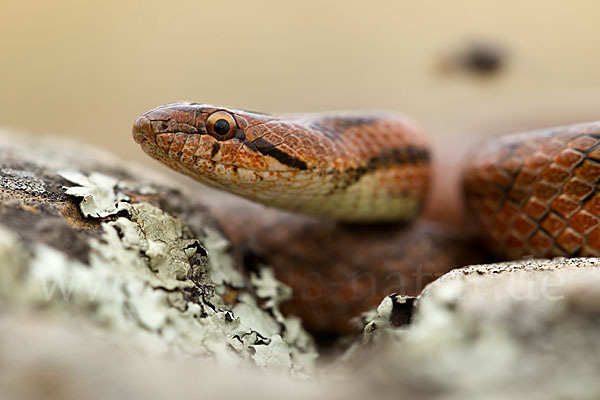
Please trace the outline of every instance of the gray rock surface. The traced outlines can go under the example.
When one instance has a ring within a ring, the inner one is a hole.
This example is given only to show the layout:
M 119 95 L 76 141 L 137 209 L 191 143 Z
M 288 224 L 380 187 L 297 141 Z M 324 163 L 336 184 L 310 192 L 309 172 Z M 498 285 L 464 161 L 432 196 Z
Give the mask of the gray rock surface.
M 366 332 L 360 345 L 356 345 L 346 357 L 357 365 L 364 365 L 366 357 L 370 364 L 366 379 L 377 383 L 391 397 L 396 393 L 402 393 L 409 398 L 462 399 L 496 399 L 517 398 L 540 399 L 592 399 L 600 396 L 600 308 L 600 259 L 573 259 L 536 260 L 472 266 L 452 271 L 429 285 L 417 299 L 413 322 L 404 329 L 394 329 L 380 322 L 380 328 Z M 378 310 L 375 320 L 387 321 L 391 312 L 391 300 L 387 297 Z
M 107 331 L 133 340 L 140 349 L 154 355 L 203 357 L 224 365 L 246 364 L 303 375 L 310 372 L 317 354 L 310 336 L 304 331 L 296 318 L 285 318 L 278 310 L 279 302 L 290 292 L 265 269 L 247 277 L 237 270 L 230 253 L 229 243 L 197 197 L 164 182 L 149 187 L 140 171 L 108 156 L 73 143 L 60 143 L 44 138 L 15 140 L 6 135 L 0 139 L 0 298 L 5 308 L 26 308 L 35 313 L 76 316 L 84 323 L 103 327 Z

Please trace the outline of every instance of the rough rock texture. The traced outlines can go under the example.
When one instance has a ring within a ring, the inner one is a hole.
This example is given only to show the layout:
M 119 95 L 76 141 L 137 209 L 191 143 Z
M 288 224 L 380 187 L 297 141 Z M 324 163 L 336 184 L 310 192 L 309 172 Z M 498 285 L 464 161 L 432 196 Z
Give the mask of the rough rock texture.
M 16 139 L 13 132 L 0 136 L 0 398 L 96 398 L 119 397 L 152 399 L 167 398 L 313 398 L 317 399 L 390 398 L 449 399 L 562 398 L 594 399 L 600 397 L 600 259 L 536 260 L 468 267 L 452 271 L 426 287 L 418 299 L 391 295 L 364 317 L 365 330 L 344 354 L 332 355 L 314 370 L 315 348 L 297 319 L 281 317 L 277 304 L 290 293 L 266 268 L 247 276 L 234 269 L 229 244 L 196 196 L 160 177 L 75 144 L 39 139 Z
M 20 142 L 5 136 L 0 147 L 0 298 L 7 308 L 22 307 L 54 313 L 80 316 L 87 323 L 104 326 L 107 330 L 132 339 L 144 350 L 156 354 L 172 354 L 207 357 L 218 363 L 237 364 L 244 362 L 262 367 L 305 374 L 311 370 L 316 354 L 311 338 L 303 331 L 297 318 L 284 318 L 278 310 L 279 303 L 290 291 L 274 279 L 266 268 L 247 277 L 235 269 L 228 243 L 197 197 L 171 186 L 157 184 L 148 187 L 142 174 L 116 160 L 73 143 L 58 143 L 42 139 Z
M 375 382 L 391 397 L 396 393 L 403 393 L 406 398 L 465 399 L 495 399 L 518 398 L 538 399 L 561 398 L 593 399 L 600 397 L 600 382 L 597 378 L 600 370 L 600 258 L 578 259 L 537 260 L 472 266 L 452 271 L 428 286 L 418 298 L 413 323 L 404 329 L 393 329 L 386 323 L 393 311 L 391 298 L 385 299 L 372 323 L 379 324 L 379 328 L 366 331 L 362 342 L 354 347 L 345 357 L 364 366 L 364 356 L 371 361 L 366 380 Z M 375 348 L 386 350 L 379 354 Z M 365 347 L 365 342 L 376 345 Z

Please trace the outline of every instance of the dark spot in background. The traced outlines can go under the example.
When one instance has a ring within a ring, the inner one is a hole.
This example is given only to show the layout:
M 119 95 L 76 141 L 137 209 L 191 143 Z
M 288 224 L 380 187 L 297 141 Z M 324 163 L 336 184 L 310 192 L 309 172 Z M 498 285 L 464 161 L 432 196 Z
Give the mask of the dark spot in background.
M 441 64 L 441 71 L 446 74 L 459 73 L 463 73 L 475 76 L 483 76 L 488 77 L 495 76 L 506 69 L 507 63 L 509 59 L 506 47 L 497 42 L 484 40 L 472 40 L 450 51 L 446 56 L 442 57 Z

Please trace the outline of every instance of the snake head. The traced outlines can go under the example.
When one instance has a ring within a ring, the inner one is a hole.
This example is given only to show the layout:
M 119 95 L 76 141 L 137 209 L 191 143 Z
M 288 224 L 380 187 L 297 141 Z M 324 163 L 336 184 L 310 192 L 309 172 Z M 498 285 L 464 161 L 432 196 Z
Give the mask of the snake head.
M 194 103 L 175 103 L 158 107 L 143 114 L 135 122 L 133 129 L 133 137 L 147 154 L 175 169 L 213 186 L 221 186 L 225 180 L 254 182 L 260 178 L 260 174 L 272 170 L 282 171 L 289 168 L 265 160 L 266 145 L 261 144 L 261 125 L 275 118 L 262 114 Z
M 270 206 L 347 221 L 372 221 L 406 219 L 412 217 L 422 203 L 429 176 L 429 155 L 424 137 L 417 128 L 403 117 L 392 114 L 328 114 L 276 116 L 195 103 L 175 103 L 156 108 L 145 113 L 136 120 L 133 129 L 133 137 L 147 154 L 170 167 L 212 187 L 228 191 Z
M 293 147 L 295 138 L 292 134 L 303 129 L 276 116 L 197 103 L 174 103 L 155 108 L 141 115 L 135 122 L 133 129 L 133 137 L 147 154 L 175 169 L 213 186 L 218 186 L 225 180 L 253 183 L 265 179 L 275 179 L 280 173 L 308 169 L 306 157 L 301 157 Z M 323 160 L 312 156 L 311 165 L 323 164 Z

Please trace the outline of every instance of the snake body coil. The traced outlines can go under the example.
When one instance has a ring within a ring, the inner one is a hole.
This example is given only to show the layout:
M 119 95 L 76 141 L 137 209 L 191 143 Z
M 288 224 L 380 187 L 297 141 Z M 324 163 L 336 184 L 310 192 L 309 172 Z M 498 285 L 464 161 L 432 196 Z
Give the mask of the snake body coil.
M 588 123 L 503 136 L 487 142 L 473 151 L 464 172 L 465 197 L 471 213 L 477 220 L 481 237 L 495 253 L 504 258 L 514 259 L 526 256 L 544 257 L 565 256 L 600 256 L 600 194 L 596 188 L 600 179 L 600 123 Z

